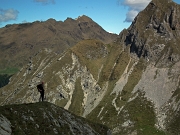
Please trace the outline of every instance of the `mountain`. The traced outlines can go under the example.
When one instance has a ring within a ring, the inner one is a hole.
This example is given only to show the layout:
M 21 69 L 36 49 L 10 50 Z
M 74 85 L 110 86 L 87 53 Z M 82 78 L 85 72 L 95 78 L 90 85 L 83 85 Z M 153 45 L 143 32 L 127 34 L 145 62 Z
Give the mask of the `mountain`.
M 9 105 L 0 107 L 1 109 L 0 114 L 1 112 L 0 119 L 0 134 L 5 135 L 31 135 L 40 134 L 49 135 L 58 134 L 65 135 L 69 134 L 76 135 L 85 135 L 83 134 L 90 135 L 94 135 L 111 134 L 107 127 L 106 127 L 102 125 L 93 123 L 82 118 L 83 117 L 78 117 L 59 107 L 53 104 L 46 102 L 41 102 L 33 104 Z
M 147 8 L 138 15 L 128 30 L 128 33 L 125 40 L 126 44 L 131 46 L 130 52 L 132 53 L 136 53 L 138 57 L 142 56 L 151 61 L 156 62 L 157 66 L 163 67 L 164 66 L 166 67 L 178 61 L 179 59 L 180 45 L 179 47 L 180 38 L 179 40 L 180 34 L 180 28 L 179 21 L 180 23 L 179 9 L 179 5 L 175 3 L 170 0 L 153 0 L 147 7 Z
M 111 42 L 118 36 L 115 34 L 111 34 L 107 32 L 100 26 L 90 18 L 84 15 L 80 16 L 76 19 L 67 18 L 64 22 L 53 20 L 55 19 L 50 19 L 44 22 L 37 21 L 32 23 L 25 23 L 19 24 L 7 25 L 3 28 L 0 28 L 0 52 L 1 56 L 0 60 L 1 66 L 0 64 L 0 69 L 5 69 L 11 67 L 16 68 L 20 68 L 34 55 L 40 50 L 44 48 L 48 48 L 57 53 L 62 53 L 68 48 L 74 45 L 78 42 L 83 39 L 97 39 L 105 43 Z
M 67 50 L 60 54 L 54 52 L 49 48 L 43 49 L 30 59 L 28 63 L 16 74 L 12 77 L 8 85 L 0 89 L 0 101 L 1 105 L 12 104 L 33 103 L 37 102 L 39 98 L 39 94 L 35 86 L 43 80 L 45 83 L 45 92 L 47 101 L 62 107 L 71 112 L 94 122 L 104 124 L 112 130 L 112 134 L 117 135 L 176 135 L 180 133 L 180 116 L 179 112 L 180 108 L 180 48 L 179 44 L 180 30 L 180 5 L 168 0 L 152 0 L 146 8 L 141 12 L 137 16 L 128 29 L 124 29 L 112 43 L 105 43 L 97 39 L 85 39 L 78 42 Z

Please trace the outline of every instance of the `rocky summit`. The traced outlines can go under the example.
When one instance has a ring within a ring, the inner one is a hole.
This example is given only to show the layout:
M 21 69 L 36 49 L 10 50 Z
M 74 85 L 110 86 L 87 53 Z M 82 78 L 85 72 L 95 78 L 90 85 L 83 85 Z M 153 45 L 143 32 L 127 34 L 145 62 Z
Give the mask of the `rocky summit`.
M 109 127 L 114 135 L 178 135 L 180 132 L 180 46 L 180 5 L 177 4 L 170 0 L 152 0 L 146 8 L 138 14 L 128 29 L 124 29 L 113 42 L 106 43 L 98 39 L 84 39 L 79 41 L 73 46 L 69 48 L 61 54 L 57 53 L 50 48 L 43 48 L 32 57 L 29 60 L 18 73 L 12 76 L 8 85 L 0 89 L 0 105 L 30 103 L 35 103 L 39 101 L 39 94 L 37 90 L 36 85 L 44 80 L 45 94 L 45 100 L 63 108 L 79 116 L 83 117 L 96 123 L 100 123 Z

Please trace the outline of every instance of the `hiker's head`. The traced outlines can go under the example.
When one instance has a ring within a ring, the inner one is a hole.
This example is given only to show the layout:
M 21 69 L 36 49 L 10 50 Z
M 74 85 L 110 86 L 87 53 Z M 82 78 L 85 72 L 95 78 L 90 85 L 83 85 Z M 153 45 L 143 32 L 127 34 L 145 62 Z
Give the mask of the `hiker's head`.
M 44 84 L 43 80 L 41 83 L 42 84 Z

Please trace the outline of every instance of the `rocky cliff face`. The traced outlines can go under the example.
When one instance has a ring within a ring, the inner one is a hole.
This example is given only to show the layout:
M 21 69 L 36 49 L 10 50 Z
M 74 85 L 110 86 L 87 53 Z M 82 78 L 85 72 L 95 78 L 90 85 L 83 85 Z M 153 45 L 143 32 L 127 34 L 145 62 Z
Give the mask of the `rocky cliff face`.
M 150 2 L 150 3 L 144 11 L 143 11 L 137 16 L 132 24 L 128 30 L 128 34 L 126 38 L 126 45 L 131 45 L 131 52 L 135 53 L 140 57 L 144 57 L 149 60 L 158 62 L 157 61 L 160 59 L 159 63 L 156 63 L 160 66 L 166 66 L 170 65 L 175 62 L 179 61 L 179 57 L 178 54 L 180 49 L 179 43 L 180 29 L 179 22 L 180 24 L 180 20 L 179 11 L 180 13 L 179 6 L 177 4 L 167 0 L 162 0 L 158 1 L 154 0 Z
M 39 98 L 39 94 L 35 86 L 41 81 L 45 81 L 46 96 L 46 100 L 64 108 L 78 115 L 86 118 L 95 122 L 101 123 L 107 126 L 111 129 L 113 134 L 132 135 L 146 134 L 153 135 L 173 134 L 175 135 L 179 133 L 180 125 L 179 119 L 180 99 L 180 69 L 179 33 L 179 5 L 167 0 L 153 0 L 144 11 L 140 12 L 132 24 L 127 30 L 123 30 L 115 42 L 109 44 L 105 44 L 98 40 L 83 40 L 79 42 L 74 46 L 62 54 L 58 54 L 49 49 L 44 49 L 31 58 L 28 64 L 22 68 L 20 72 L 12 77 L 10 83 L 6 86 L 0 89 L 0 99 L 1 105 L 16 103 L 18 104 L 23 103 L 38 102 Z

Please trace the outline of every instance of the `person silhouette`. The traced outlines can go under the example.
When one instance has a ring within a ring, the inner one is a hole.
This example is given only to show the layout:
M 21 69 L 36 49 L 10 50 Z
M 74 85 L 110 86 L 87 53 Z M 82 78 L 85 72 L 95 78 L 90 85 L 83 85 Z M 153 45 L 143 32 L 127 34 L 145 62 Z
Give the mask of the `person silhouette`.
M 39 101 L 42 101 L 40 100 L 44 101 L 44 82 L 41 82 L 41 83 L 37 85 L 38 92 L 40 92 L 40 96 Z

